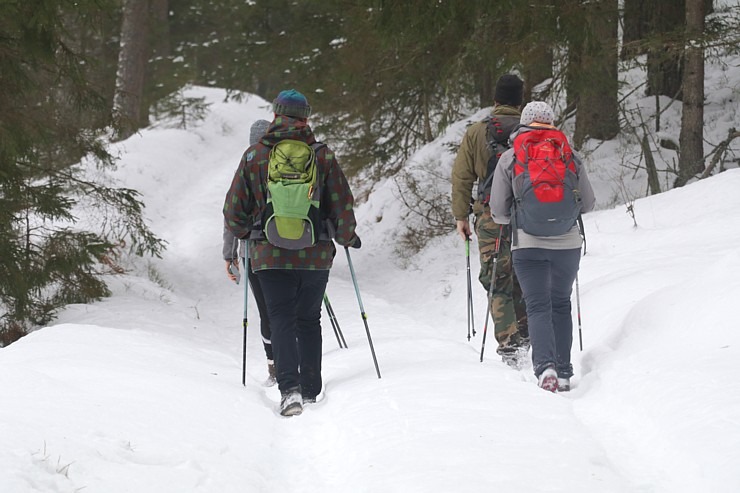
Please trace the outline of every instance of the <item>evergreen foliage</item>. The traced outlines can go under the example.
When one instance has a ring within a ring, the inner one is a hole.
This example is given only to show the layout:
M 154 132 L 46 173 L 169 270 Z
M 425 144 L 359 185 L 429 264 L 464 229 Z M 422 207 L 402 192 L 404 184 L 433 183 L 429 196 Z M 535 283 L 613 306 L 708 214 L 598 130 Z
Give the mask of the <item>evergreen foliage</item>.
M 616 25 L 623 20 L 628 49 L 624 55 L 651 51 L 654 55 L 666 47 L 672 54 L 683 49 L 684 26 L 669 31 L 654 21 L 664 11 L 676 12 L 676 0 L 649 2 L 629 0 L 621 11 L 614 0 L 583 1 L 577 0 L 508 0 L 497 2 L 482 0 L 410 0 L 402 2 L 387 0 L 251 0 L 170 0 L 170 30 L 175 80 L 251 92 L 270 100 L 283 88 L 295 87 L 308 96 L 315 111 L 312 123 L 317 131 L 335 143 L 350 173 L 368 169 L 389 175 L 399 169 L 414 150 L 438 136 L 441 129 L 475 107 L 491 106 L 495 81 L 503 72 L 516 71 L 524 78 L 527 97 L 556 99 L 555 89 L 567 91 L 566 119 L 581 115 L 577 142 L 587 138 L 610 139 L 620 130 L 617 94 Z M 737 16 L 724 14 L 708 19 L 707 41 L 730 49 L 737 44 Z M 669 92 L 674 79 L 659 83 Z M 709 13 L 711 0 L 703 0 Z
M 246 90 L 271 101 L 281 89 L 295 88 L 307 95 L 313 108 L 312 125 L 336 149 L 349 175 L 363 171 L 368 180 L 400 171 L 414 150 L 438 137 L 446 126 L 475 109 L 492 105 L 494 84 L 501 73 L 518 72 L 525 81 L 525 102 L 530 98 L 567 101 L 562 120 L 576 118 L 576 141 L 612 138 L 629 119 L 619 120 L 617 54 L 616 22 L 623 22 L 623 58 L 648 53 L 648 93 L 673 95 L 686 90 L 679 68 L 691 40 L 702 48 L 705 57 L 737 51 L 740 44 L 740 6 L 717 7 L 709 0 L 699 0 L 708 14 L 703 32 L 687 34 L 681 0 L 642 1 L 520 0 L 147 0 L 147 41 L 136 63 L 147 66 L 136 127 L 146 126 L 151 112 L 162 124 L 189 127 L 207 111 L 204 101 L 184 99 L 180 90 L 189 84 L 222 87 L 237 99 Z M 118 0 L 3 0 L 0 24 L 0 330 L 6 343 L 36 325 L 46 323 L 56 308 L 70 302 L 96 299 L 107 294 L 99 274 L 119 270 L 114 253 L 127 247 L 137 254 L 159 254 L 165 244 L 151 233 L 142 218 L 143 206 L 135 190 L 115 189 L 84 179 L 82 167 L 71 165 L 91 156 L 103 167 L 114 163 L 99 136 L 117 131 L 112 116 L 125 2 Z M 701 121 L 693 121 L 697 153 L 677 184 L 693 179 L 702 169 Z M 444 217 L 430 216 L 427 203 L 412 194 L 407 208 L 427 218 L 433 230 L 443 230 Z M 95 206 L 104 226 L 93 231 L 78 224 L 75 212 Z M 399 186 L 414 190 L 413 175 L 401 172 Z M 694 97 L 701 104 L 701 87 L 696 86 Z M 656 132 L 660 131 L 660 110 L 656 111 Z M 643 126 L 641 134 L 654 131 Z
M 0 25 L 0 141 L 0 346 L 10 343 L 34 327 L 48 323 L 58 308 L 69 303 L 86 303 L 110 294 L 100 274 L 119 269 L 114 260 L 122 241 L 130 242 L 132 250 L 139 254 L 159 254 L 165 244 L 151 233 L 142 218 L 143 206 L 136 191 L 111 188 L 83 179 L 80 168 L 70 164 L 89 155 L 103 166 L 113 163 L 99 137 L 109 102 L 94 87 L 89 60 L 80 56 L 78 28 L 89 34 L 112 6 L 100 1 L 60 2 L 53 0 L 3 2 L 4 12 Z M 75 212 L 82 202 L 112 207 L 99 231 L 88 231 L 78 228 Z

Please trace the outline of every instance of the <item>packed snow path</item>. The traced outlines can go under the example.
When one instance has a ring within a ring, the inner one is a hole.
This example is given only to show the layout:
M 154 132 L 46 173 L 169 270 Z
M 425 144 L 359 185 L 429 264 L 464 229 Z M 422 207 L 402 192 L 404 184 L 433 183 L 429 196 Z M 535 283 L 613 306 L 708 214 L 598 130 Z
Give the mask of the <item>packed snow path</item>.
M 733 301 L 740 295 L 740 259 L 737 254 L 740 217 L 740 171 L 731 171 L 680 190 L 636 202 L 638 229 L 623 208 L 591 214 L 586 218 L 589 246 L 580 275 L 584 352 L 574 346 L 575 388 L 570 393 L 550 394 L 537 388 L 530 366 L 519 372 L 509 369 L 495 356 L 495 341 L 489 332 L 484 363 L 478 362 L 486 296 L 474 278 L 477 337 L 467 342 L 465 257 L 462 242 L 452 235 L 434 243 L 404 271 L 395 266 L 391 241 L 400 215 L 391 184 L 381 185 L 357 211 L 364 248 L 351 251 L 383 379 L 377 379 L 344 252 L 339 250 L 327 290 L 349 348 L 339 349 L 327 317 L 323 320 L 325 399 L 291 419 L 277 415 L 277 389 L 260 386 L 267 375 L 255 304 L 249 304 L 248 384 L 241 387 L 242 291 L 227 280 L 220 256 L 221 202 L 244 146 L 241 137 L 254 119 L 268 117 L 262 100 L 224 104 L 216 91 L 197 89 L 215 103 L 205 124 L 193 130 L 153 129 L 126 141 L 118 178 L 143 192 L 155 231 L 171 243 L 163 259 L 111 280 L 114 297 L 95 304 L 70 306 L 52 327 L 45 328 L 0 351 L 0 384 L 4 397 L 0 410 L 0 490 L 5 493 L 48 492 L 436 492 L 463 491 L 675 492 L 740 490 L 740 383 L 733 377 L 740 369 L 740 343 Z M 473 251 L 473 273 L 479 267 Z

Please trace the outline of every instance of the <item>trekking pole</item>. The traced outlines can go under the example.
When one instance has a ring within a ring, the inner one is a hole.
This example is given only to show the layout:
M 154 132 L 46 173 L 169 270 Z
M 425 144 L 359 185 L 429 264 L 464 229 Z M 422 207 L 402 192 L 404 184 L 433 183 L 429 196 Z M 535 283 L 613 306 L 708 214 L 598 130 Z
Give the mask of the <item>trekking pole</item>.
M 334 310 L 327 296 L 327 305 L 331 313 L 331 318 L 333 319 L 336 326 L 337 332 L 345 349 L 349 347 L 348 346 L 345 339 Z
M 582 327 L 581 316 L 580 303 L 579 286 L 578 275 L 576 272 L 576 277 L 575 281 L 576 289 L 577 314 L 577 318 L 579 337 L 579 343 L 580 351 L 583 351 L 582 336 Z M 577 221 L 578 226 L 580 235 L 583 240 L 583 255 L 586 256 L 586 244 L 585 231 L 582 218 L 582 215 L 579 215 Z
M 578 275 L 576 274 L 575 284 L 576 286 L 576 291 L 577 313 L 577 318 L 579 338 L 580 351 L 583 351 L 582 335 L 582 331 L 581 312 L 580 305 L 579 284 Z
M 345 250 L 350 270 L 350 271 L 357 297 L 362 319 L 363 320 L 370 348 L 373 360 L 378 378 L 380 379 L 381 377 L 377 360 L 367 321 L 367 316 L 364 309 L 356 277 L 348 247 L 345 246 Z
M 487 308 L 482 341 L 480 357 L 480 362 L 482 362 L 484 353 L 489 316 L 491 313 L 491 306 L 492 298 L 496 277 L 496 270 L 501 238 L 503 231 L 503 225 L 500 225 L 494 253 L 491 277 L 487 298 Z
M 474 324 L 472 290 L 470 262 L 470 236 L 466 234 L 466 252 L 467 274 L 467 305 L 468 327 L 467 338 L 469 342 L 471 338 L 471 326 L 472 328 L 472 336 L 476 335 Z
M 244 240 L 244 252 L 243 263 L 244 293 L 243 320 L 243 344 L 242 367 L 242 382 L 243 386 L 246 386 L 246 375 L 247 353 L 247 338 L 248 316 L 247 308 L 248 304 L 248 288 L 249 284 L 248 277 L 248 266 L 247 262 L 249 261 L 248 240 Z
M 348 347 L 344 338 L 343 334 L 339 325 L 332 307 L 327 294 L 324 292 L 324 301 L 325 307 L 329 316 L 332 326 L 340 348 L 346 348 Z

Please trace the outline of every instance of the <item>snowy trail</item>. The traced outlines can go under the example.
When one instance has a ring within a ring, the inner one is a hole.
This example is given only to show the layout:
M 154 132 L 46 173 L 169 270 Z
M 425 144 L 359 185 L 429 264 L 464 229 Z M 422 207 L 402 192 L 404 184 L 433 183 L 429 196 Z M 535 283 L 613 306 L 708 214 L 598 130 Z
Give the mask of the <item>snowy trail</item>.
M 138 491 L 149 491 L 146 482 L 165 478 L 174 485 L 196 485 L 204 491 L 234 491 L 239 485 L 252 484 L 255 491 L 280 491 L 291 489 L 301 491 L 454 491 L 461 475 L 476 485 L 534 491 L 548 478 L 561 477 L 563 468 L 568 470 L 566 485 L 571 491 L 627 491 L 624 480 L 613 472 L 599 443 L 585 433 L 568 397 L 545 394 L 532 384 L 532 378 L 513 371 L 491 357 L 479 364 L 477 343 L 455 342 L 431 333 L 401 306 L 378 297 L 368 289 L 363 298 L 367 307 L 382 307 L 370 321 L 384 379 L 377 380 L 351 284 L 333 278 L 329 291 L 350 349 L 338 349 L 328 324 L 324 322 L 326 400 L 308 408 L 300 418 L 286 419 L 276 416 L 277 390 L 259 387 L 265 375 L 261 345 L 254 332 L 249 340 L 249 381 L 246 390 L 240 386 L 239 349 L 239 335 L 195 346 L 180 334 L 181 327 L 143 323 L 138 330 L 86 328 L 70 346 L 89 344 L 110 349 L 72 375 L 60 376 L 66 382 L 106 364 L 114 376 L 95 374 L 90 381 L 92 394 L 100 380 L 118 382 L 96 403 L 106 411 L 122 398 L 135 400 L 133 415 L 127 406 L 107 417 L 111 422 L 128 421 L 130 426 L 95 439 L 94 446 L 104 448 L 101 459 L 89 465 L 90 469 L 124 467 L 136 470 Z M 241 316 L 230 300 L 241 291 L 225 281 L 217 295 L 224 307 L 203 303 L 202 311 Z M 530 463 L 551 455 L 559 458 L 532 474 Z M 187 314 L 192 300 L 181 299 L 171 304 Z M 98 319 L 109 318 L 105 326 L 116 327 L 113 310 Z M 217 328 L 193 319 L 200 332 Z M 57 338 L 66 338 L 65 326 L 58 326 Z M 545 416 L 538 416 L 541 406 L 550 406 Z M 160 431 L 154 435 L 144 433 L 150 426 Z M 155 410 L 167 402 L 161 414 Z
M 517 373 L 498 361 L 490 325 L 484 363 L 479 362 L 486 294 L 473 278 L 477 337 L 466 341 L 466 285 L 463 243 L 452 235 L 438 240 L 404 271 L 395 266 L 392 247 L 399 211 L 390 186 L 377 188 L 370 201 L 357 208 L 364 248 L 351 252 L 382 376 L 377 379 L 344 251 L 338 250 L 327 291 L 349 348 L 339 349 L 326 314 L 323 320 L 325 398 L 294 419 L 277 416 L 278 389 L 260 386 L 267 375 L 255 304 L 249 299 L 248 386 L 241 387 L 242 289 L 227 281 L 221 257 L 221 203 L 243 147 L 238 129 L 267 114 L 258 97 L 244 104 L 218 103 L 219 91 L 198 89 L 214 101 L 213 115 L 202 127 L 192 131 L 155 130 L 126 141 L 125 166 L 120 166 L 120 179 L 143 192 L 153 229 L 171 243 L 163 259 L 140 265 L 129 275 L 110 279 L 114 296 L 95 304 L 69 306 L 55 323 L 0 351 L 0 388 L 5 396 L 0 407 L 0 489 L 3 493 L 54 492 L 146 493 L 179 492 L 227 493 L 289 491 L 339 493 L 484 491 L 643 492 L 733 492 L 740 489 L 740 382 L 726 377 L 737 373 L 740 350 L 734 303 L 740 293 L 739 230 L 728 225 L 740 224 L 740 173 L 733 171 L 680 190 L 637 202 L 638 230 L 623 210 L 604 211 L 587 216 L 589 254 L 583 259 L 580 284 L 585 349 L 574 347 L 575 387 L 569 394 L 552 395 L 537 388 L 529 366 Z M 475 247 L 470 259 L 474 277 L 479 269 Z M 708 194 L 715 198 L 714 205 L 696 209 Z

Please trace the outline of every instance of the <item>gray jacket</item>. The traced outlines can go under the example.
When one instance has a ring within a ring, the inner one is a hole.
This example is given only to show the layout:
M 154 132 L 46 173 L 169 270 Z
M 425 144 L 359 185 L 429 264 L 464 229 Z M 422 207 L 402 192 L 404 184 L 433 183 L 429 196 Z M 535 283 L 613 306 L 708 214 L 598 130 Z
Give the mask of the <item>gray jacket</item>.
M 491 193 L 490 207 L 493 220 L 499 224 L 509 224 L 511 219 L 513 200 L 512 172 L 515 160 L 514 149 L 508 149 L 500 158 L 494 174 Z M 547 237 L 529 235 L 521 229 L 517 229 L 517 244 L 512 246 L 512 250 L 522 248 L 540 248 L 558 250 L 581 248 L 582 240 L 576 224 L 570 231 L 563 235 Z M 593 190 L 587 175 L 586 169 L 578 156 L 574 152 L 574 157 L 578 167 L 579 189 L 583 205 L 583 214 L 594 209 L 595 199 Z M 531 131 L 526 126 L 512 132 L 511 140 L 521 133 Z
M 239 258 L 244 257 L 244 247 L 243 242 L 240 242 L 226 226 L 224 226 L 223 233 L 223 242 L 222 255 L 224 260 L 229 261 Z
M 244 257 L 244 246 L 243 242 L 239 242 L 233 233 L 229 230 L 224 221 L 222 255 L 224 260 L 229 261 Z M 254 122 L 250 128 L 250 139 L 249 137 L 250 146 L 255 144 L 268 130 L 270 122 L 261 119 Z

